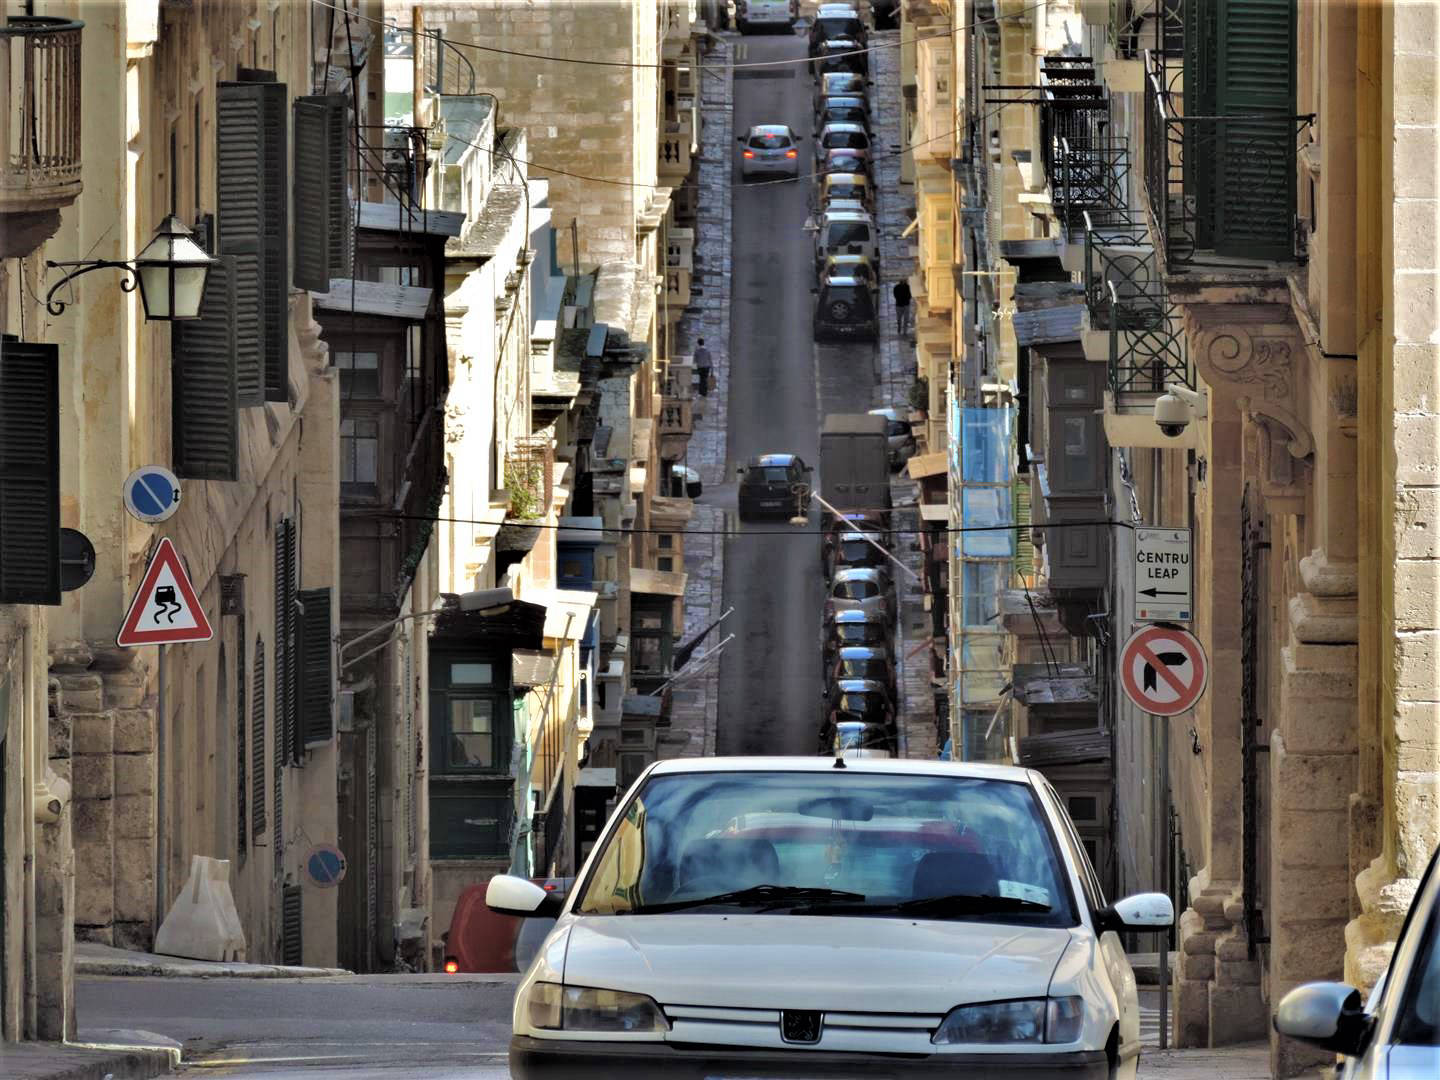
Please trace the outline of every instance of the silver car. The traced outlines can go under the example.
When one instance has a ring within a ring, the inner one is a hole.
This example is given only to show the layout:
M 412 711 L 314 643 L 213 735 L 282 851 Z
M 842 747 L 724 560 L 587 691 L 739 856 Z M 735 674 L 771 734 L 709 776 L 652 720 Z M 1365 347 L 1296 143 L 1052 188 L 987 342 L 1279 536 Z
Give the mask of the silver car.
M 800 170 L 798 151 L 799 136 L 786 125 L 756 125 L 746 135 L 736 138 L 741 146 L 740 166 L 742 179 L 746 180 L 758 176 L 784 176 L 794 179 L 798 178 Z
M 869 161 L 871 153 L 871 142 L 864 124 L 838 122 L 828 124 L 822 129 L 815 145 L 817 165 L 824 165 L 830 151 L 843 150 L 864 161 Z

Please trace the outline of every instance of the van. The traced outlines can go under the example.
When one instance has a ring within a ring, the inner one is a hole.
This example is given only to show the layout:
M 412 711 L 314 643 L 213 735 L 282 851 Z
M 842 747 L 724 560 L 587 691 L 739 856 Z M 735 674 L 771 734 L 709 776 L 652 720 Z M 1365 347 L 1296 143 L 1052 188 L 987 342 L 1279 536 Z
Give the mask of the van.
M 791 30 L 798 8 L 797 0 L 736 0 L 735 8 L 737 29 L 744 35 L 755 29 L 780 30 L 787 31 Z
M 878 241 L 874 223 L 870 215 L 850 210 L 838 210 L 821 213 L 818 221 L 807 222 L 806 229 L 815 233 L 815 257 L 817 273 L 823 266 L 826 258 L 832 254 L 859 254 L 867 257 L 873 265 L 878 265 Z

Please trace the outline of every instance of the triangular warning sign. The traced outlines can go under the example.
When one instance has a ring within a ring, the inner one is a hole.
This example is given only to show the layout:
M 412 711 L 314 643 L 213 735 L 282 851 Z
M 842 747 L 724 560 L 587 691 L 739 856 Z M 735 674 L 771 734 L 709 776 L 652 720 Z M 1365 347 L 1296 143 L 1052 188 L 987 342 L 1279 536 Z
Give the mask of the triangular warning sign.
M 168 538 L 161 538 L 132 601 L 117 638 L 117 646 L 126 647 L 210 640 L 213 636 L 212 628 L 200 604 L 177 552 Z

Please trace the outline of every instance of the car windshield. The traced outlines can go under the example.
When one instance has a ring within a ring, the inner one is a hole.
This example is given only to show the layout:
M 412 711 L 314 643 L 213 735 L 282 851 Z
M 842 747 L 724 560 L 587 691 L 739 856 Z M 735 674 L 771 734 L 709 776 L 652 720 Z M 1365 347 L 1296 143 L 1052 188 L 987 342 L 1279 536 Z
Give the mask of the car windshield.
M 868 147 L 868 140 L 862 132 L 833 131 L 826 134 L 823 138 L 824 148 L 831 149 L 839 148 L 864 149 Z
M 881 680 L 887 676 L 886 667 L 883 661 L 871 658 L 864 659 L 842 659 L 839 666 L 839 677 L 857 679 L 872 679 Z
M 864 111 L 860 108 L 852 106 L 832 106 L 825 111 L 825 117 L 826 121 L 843 122 L 862 122 L 865 118 Z
M 844 722 L 836 725 L 834 744 L 837 750 L 874 748 L 890 749 L 892 741 L 884 729 L 858 722 Z
M 883 638 L 883 630 L 878 623 L 862 622 L 864 623 L 842 623 L 836 624 L 836 637 L 845 644 L 879 644 Z
M 867 313 L 862 310 L 868 298 L 862 289 L 855 286 L 848 286 L 827 285 L 822 303 L 843 303 L 855 306 L 855 314 L 863 316 Z
M 853 771 L 843 774 L 827 771 L 702 771 L 651 776 L 630 800 L 597 856 L 573 911 L 581 915 L 642 916 L 676 910 L 727 915 L 738 909 L 755 913 L 959 919 L 1024 925 L 1073 926 L 1076 921 L 1060 858 L 1031 788 L 1023 783 L 978 777 Z
M 850 183 L 835 183 L 829 187 L 828 194 L 831 199 L 843 199 L 847 198 L 864 199 L 864 189 L 861 185 Z
M 865 541 L 847 541 L 841 544 L 840 558 L 841 562 L 854 564 L 871 561 L 873 556 L 878 555 L 874 548 Z
M 757 149 L 780 149 L 789 147 L 791 143 L 789 136 L 783 133 L 768 132 L 764 133 L 755 133 L 750 136 L 749 147 Z
M 833 248 L 850 244 L 864 244 L 869 242 L 870 236 L 870 230 L 868 224 L 855 222 L 836 222 L 830 224 L 826 235 L 827 245 Z
M 868 713 L 876 713 L 883 712 L 883 702 L 878 694 L 871 692 L 848 692 L 840 695 L 836 704 L 836 710 L 841 713 L 852 713 L 863 716 Z
M 1393 1037 L 1394 1042 L 1405 1045 L 1440 1046 L 1440 901 L 1431 906 L 1397 1020 Z M 1415 924 L 1409 932 L 1414 933 L 1423 929 Z
M 863 25 L 858 18 L 846 16 L 821 16 L 816 19 L 814 24 L 818 29 L 818 35 L 826 39 L 857 36 L 863 33 Z
M 868 580 L 836 582 L 832 595 L 837 598 L 857 600 L 862 600 L 879 595 L 880 590 L 877 584 Z
M 829 93 L 837 94 L 855 91 L 860 88 L 863 79 L 856 73 L 828 73 L 826 77 L 825 88 Z

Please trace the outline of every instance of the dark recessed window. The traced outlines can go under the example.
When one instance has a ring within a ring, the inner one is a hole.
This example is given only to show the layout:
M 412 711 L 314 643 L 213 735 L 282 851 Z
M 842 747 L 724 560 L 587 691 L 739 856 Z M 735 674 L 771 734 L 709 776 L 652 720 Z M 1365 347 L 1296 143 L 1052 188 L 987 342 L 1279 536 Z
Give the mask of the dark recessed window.
M 451 697 L 449 704 L 449 744 L 446 748 L 449 766 L 453 770 L 492 770 L 497 760 L 493 701 L 487 698 L 480 699 L 470 698 L 459 699 Z
M 379 424 L 376 420 L 356 419 L 346 419 L 341 422 L 340 434 L 341 448 L 341 482 L 354 488 L 374 490 L 378 483 L 378 452 Z
M 346 399 L 361 398 L 376 398 L 380 397 L 379 354 L 374 352 L 335 351 L 334 356 L 335 366 L 340 370 L 342 397 Z

